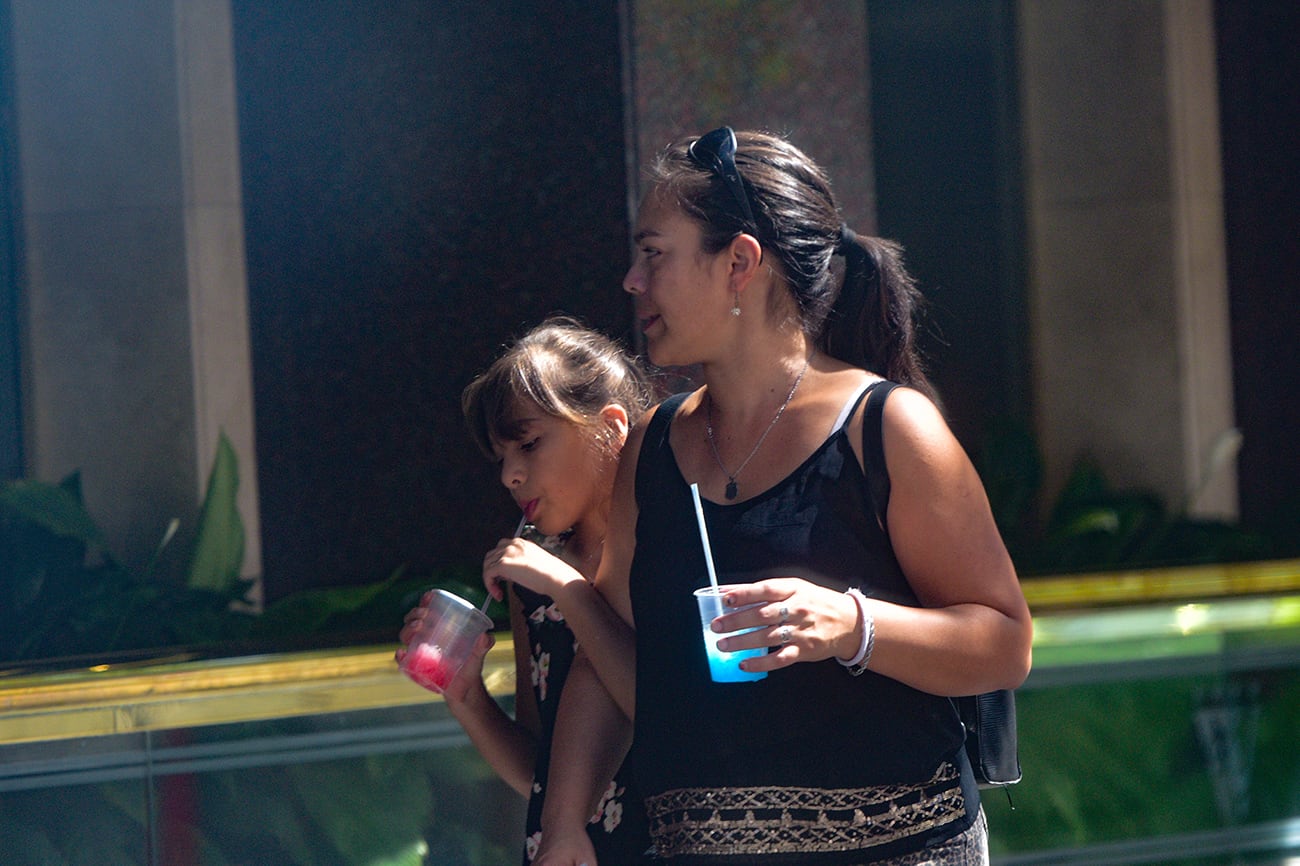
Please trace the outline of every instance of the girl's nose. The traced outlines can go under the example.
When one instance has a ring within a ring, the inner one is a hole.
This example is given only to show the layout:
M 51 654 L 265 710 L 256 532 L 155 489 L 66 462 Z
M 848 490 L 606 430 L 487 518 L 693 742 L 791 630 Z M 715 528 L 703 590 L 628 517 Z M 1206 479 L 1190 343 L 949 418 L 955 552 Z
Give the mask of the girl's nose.
M 500 479 L 502 484 L 510 490 L 521 485 L 524 479 L 525 475 L 521 461 L 508 458 L 502 461 Z

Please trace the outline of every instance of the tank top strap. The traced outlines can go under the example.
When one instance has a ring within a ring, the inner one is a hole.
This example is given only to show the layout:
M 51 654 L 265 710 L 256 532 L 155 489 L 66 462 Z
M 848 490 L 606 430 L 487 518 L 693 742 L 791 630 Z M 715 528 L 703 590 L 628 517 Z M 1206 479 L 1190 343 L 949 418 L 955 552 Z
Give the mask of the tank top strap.
M 867 393 L 885 380 L 877 379 L 863 385 L 852 394 L 845 403 L 830 432 L 832 436 L 839 432 L 848 422 Z
M 650 472 L 648 456 L 659 452 L 666 446 L 669 430 L 678 409 L 691 392 L 681 392 L 669 396 L 661 402 L 648 423 L 643 437 L 636 470 L 636 489 L 640 492 L 646 485 L 646 475 Z

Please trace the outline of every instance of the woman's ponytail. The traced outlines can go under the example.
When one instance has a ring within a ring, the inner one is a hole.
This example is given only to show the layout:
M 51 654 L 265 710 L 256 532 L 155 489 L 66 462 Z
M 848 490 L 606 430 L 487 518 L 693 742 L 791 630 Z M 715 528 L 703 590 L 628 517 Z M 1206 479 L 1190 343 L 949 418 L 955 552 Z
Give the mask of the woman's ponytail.
M 884 377 L 920 390 L 932 399 L 938 398 L 924 371 L 916 341 L 916 321 L 922 302 L 922 297 L 913 279 L 904 266 L 901 247 L 892 241 L 856 235 L 847 225 L 842 225 L 836 251 L 846 262 L 843 283 L 828 317 L 823 335 L 822 349 L 832 356 L 873 371 Z

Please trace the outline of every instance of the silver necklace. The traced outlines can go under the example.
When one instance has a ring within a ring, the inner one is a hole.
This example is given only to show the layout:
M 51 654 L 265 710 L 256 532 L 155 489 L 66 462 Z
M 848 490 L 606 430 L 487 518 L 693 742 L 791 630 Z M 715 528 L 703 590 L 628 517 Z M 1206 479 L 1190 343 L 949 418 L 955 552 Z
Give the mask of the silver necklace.
M 734 473 L 729 471 L 721 459 L 715 440 L 712 422 L 712 395 L 706 392 L 706 434 L 715 462 L 727 477 L 727 484 L 725 488 L 725 497 L 728 501 L 736 499 L 738 495 L 738 487 L 736 479 L 756 454 L 792 400 L 808 368 L 810 355 L 797 377 L 786 399 L 781 405 L 753 448 Z

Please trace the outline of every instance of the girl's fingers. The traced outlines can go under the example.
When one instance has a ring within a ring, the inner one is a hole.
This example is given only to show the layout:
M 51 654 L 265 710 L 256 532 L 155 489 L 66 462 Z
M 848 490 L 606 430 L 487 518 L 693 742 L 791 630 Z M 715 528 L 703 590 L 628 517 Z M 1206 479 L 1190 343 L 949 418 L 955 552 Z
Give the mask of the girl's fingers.
M 473 649 L 474 654 L 481 656 L 485 656 L 495 644 L 495 636 L 489 631 L 479 636 Z

